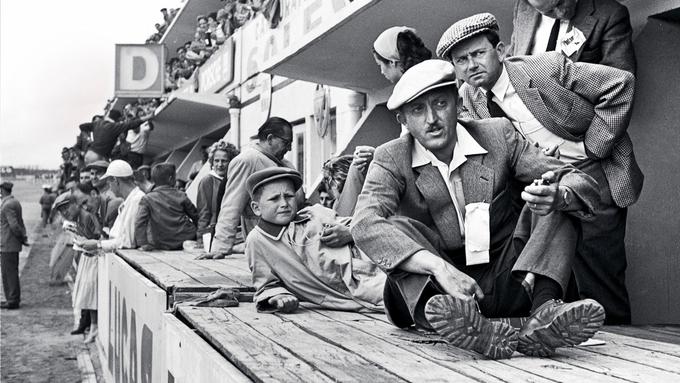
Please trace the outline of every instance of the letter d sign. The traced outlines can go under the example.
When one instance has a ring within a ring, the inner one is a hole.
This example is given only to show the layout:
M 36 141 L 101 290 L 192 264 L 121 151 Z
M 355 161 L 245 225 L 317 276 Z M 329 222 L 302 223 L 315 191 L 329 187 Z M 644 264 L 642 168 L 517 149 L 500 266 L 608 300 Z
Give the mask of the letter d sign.
M 146 45 L 136 44 L 116 44 L 116 71 L 115 96 L 120 97 L 159 97 L 163 95 L 164 79 L 164 46 L 159 44 L 150 44 Z

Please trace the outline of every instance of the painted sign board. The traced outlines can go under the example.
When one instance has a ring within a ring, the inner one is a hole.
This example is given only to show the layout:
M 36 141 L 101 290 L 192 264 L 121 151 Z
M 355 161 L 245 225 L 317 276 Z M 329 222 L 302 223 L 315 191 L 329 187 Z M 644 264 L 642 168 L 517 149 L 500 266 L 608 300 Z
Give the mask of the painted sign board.
M 234 41 L 230 36 L 224 43 L 217 52 L 212 55 L 209 60 L 198 69 L 198 84 L 199 92 L 210 93 L 214 93 L 222 89 L 234 81 L 235 46 Z
M 115 59 L 115 97 L 159 97 L 163 95 L 165 70 L 164 71 L 165 57 L 165 50 L 163 45 L 159 44 L 116 44 Z
M 108 253 L 103 258 L 105 262 L 100 262 L 99 305 L 99 337 L 102 368 L 107 382 L 167 383 L 167 374 L 165 370 L 165 340 L 163 315 L 167 306 L 166 292 L 135 270 L 116 254 Z

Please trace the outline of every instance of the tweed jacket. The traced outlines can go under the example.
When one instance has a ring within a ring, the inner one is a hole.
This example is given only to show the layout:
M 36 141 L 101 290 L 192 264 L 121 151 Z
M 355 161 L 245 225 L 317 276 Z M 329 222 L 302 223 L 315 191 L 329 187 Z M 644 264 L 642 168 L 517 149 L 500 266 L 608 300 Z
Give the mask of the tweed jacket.
M 573 26 L 580 30 L 584 35 L 586 40 L 579 50 L 569 56 L 572 61 L 594 63 L 615 67 L 635 74 L 636 68 L 636 62 L 632 40 L 632 29 L 628 9 L 615 0 L 578 0 L 575 16 L 570 20 Z M 535 33 L 539 25 L 541 14 L 537 11 L 525 0 L 516 0 L 513 15 L 513 32 L 508 52 L 513 56 L 532 54 Z
M 440 172 L 430 164 L 412 168 L 413 137 L 409 134 L 382 145 L 376 149 L 362 192 L 359 196 L 352 223 L 351 232 L 357 246 L 384 270 L 391 271 L 404 260 L 424 247 L 400 230 L 389 218 L 395 216 L 407 217 L 420 222 L 439 234 L 442 251 L 460 250 L 464 245 L 454 205 Z M 517 220 L 511 201 L 510 179 L 515 178 L 527 183 L 539 178 L 547 171 L 554 170 L 561 185 L 569 187 L 584 207 L 581 211 L 569 212 L 582 218 L 591 215 L 599 202 L 597 183 L 589 176 L 571 166 L 551 157 L 546 156 L 517 133 L 507 119 L 489 119 L 484 120 L 459 120 L 470 134 L 489 153 L 467 156 L 466 162 L 459 166 L 465 203 L 485 202 L 490 204 L 490 238 L 492 247 L 501 243 L 514 231 Z
M 519 97 L 534 116 L 544 127 L 562 138 L 573 141 L 583 141 L 589 158 L 600 161 L 610 186 L 613 199 L 617 206 L 627 207 L 636 201 L 641 191 L 644 177 L 634 157 L 632 142 L 626 131 L 630 120 L 634 94 L 634 76 L 628 72 L 604 66 L 572 62 L 559 53 L 550 52 L 539 55 L 510 57 L 504 62 L 509 78 Z M 486 97 L 481 89 L 464 84 L 459 91 L 463 104 L 464 116 L 476 119 L 490 118 Z
M 22 244 L 26 241 L 26 231 L 23 220 L 22 213 L 22 208 L 19 202 L 11 195 L 2 198 L 0 210 L 0 252 L 20 252 L 22 248 Z

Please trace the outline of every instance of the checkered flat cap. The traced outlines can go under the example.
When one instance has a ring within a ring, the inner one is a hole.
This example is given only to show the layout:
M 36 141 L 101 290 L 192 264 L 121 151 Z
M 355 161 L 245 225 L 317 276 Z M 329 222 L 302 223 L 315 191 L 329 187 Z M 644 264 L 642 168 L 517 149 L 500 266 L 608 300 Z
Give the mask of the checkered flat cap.
M 458 21 L 446 30 L 441 37 L 436 49 L 437 55 L 442 58 L 447 59 L 451 49 L 457 44 L 466 39 L 486 31 L 499 31 L 499 27 L 496 18 L 490 13 L 480 13 Z

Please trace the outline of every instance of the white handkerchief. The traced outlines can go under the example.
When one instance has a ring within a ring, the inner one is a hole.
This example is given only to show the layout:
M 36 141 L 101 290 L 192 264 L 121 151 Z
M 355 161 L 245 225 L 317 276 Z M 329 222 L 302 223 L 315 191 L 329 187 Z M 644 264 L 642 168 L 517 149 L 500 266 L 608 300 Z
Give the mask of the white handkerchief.
M 475 265 L 489 262 L 490 234 L 489 213 L 489 203 L 480 202 L 478 203 L 473 203 L 465 205 L 465 241 L 466 265 Z
M 574 27 L 565 34 L 560 44 L 561 51 L 568 57 L 578 51 L 586 40 L 584 34 L 578 28 Z
M 204 250 L 207 253 L 209 253 L 211 249 L 212 234 L 211 232 L 207 232 L 202 235 L 202 238 Z

